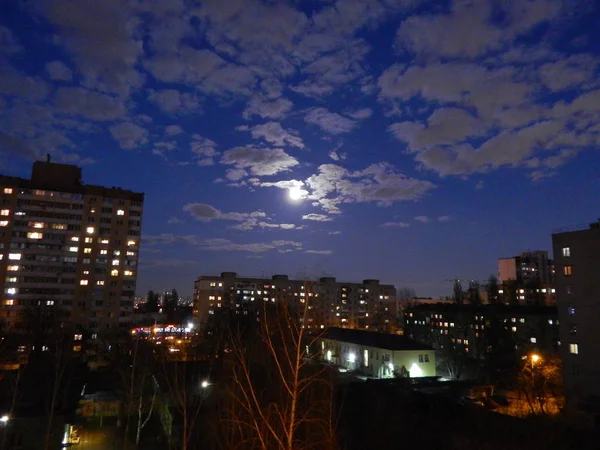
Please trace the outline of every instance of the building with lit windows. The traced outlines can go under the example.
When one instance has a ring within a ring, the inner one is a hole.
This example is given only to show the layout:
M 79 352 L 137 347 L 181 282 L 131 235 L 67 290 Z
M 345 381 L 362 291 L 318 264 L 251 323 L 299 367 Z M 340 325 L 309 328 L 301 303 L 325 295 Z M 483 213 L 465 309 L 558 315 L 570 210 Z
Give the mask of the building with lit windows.
M 48 162 L 34 162 L 30 180 L 0 175 L 0 289 L 3 295 L 0 304 L 0 319 L 17 328 L 22 325 L 30 310 L 42 309 L 60 314 L 62 320 L 95 332 L 127 325 L 129 317 L 132 313 L 136 284 L 144 195 L 127 190 L 82 184 L 82 168 L 71 165 Z
M 415 341 L 403 336 L 393 334 L 342 328 L 329 328 L 319 337 L 321 358 L 348 370 L 357 371 L 369 377 L 380 378 L 408 377 L 412 378 L 435 377 L 436 373 L 435 351 L 432 347 Z
M 384 330 L 394 332 L 397 315 L 396 308 L 396 291 L 394 286 L 381 284 L 378 280 L 369 279 L 359 283 L 338 282 L 334 277 L 324 277 L 314 281 L 292 280 L 286 275 L 275 275 L 270 278 L 239 277 L 235 272 L 225 272 L 218 276 L 200 276 L 194 283 L 194 316 L 202 323 L 221 308 L 230 308 L 240 314 L 249 314 L 253 307 L 261 302 L 276 302 L 287 301 L 293 304 L 301 304 L 307 302 L 308 311 L 305 326 L 310 329 L 321 329 L 332 326 L 348 328 Z
M 430 345 L 439 350 L 447 346 L 472 358 L 483 359 L 494 349 L 490 347 L 496 344 L 497 336 L 502 334 L 504 341 L 509 340 L 517 358 L 535 351 L 553 355 L 559 351 L 559 323 L 556 307 L 548 306 L 504 305 L 465 305 L 447 304 L 422 304 L 404 310 L 404 334 L 411 339 Z
M 556 266 L 556 283 L 558 312 L 561 323 L 561 356 L 563 363 L 563 376 L 567 407 L 571 412 L 580 413 L 582 419 L 588 419 L 600 427 L 600 366 L 598 359 L 600 352 L 600 220 L 588 226 L 571 228 L 552 235 L 553 247 Z
M 508 258 L 499 258 L 498 263 L 498 279 L 500 286 L 499 296 L 502 302 L 513 304 L 555 305 L 554 269 L 553 261 L 549 259 L 547 251 L 538 250 L 522 253 L 516 256 Z

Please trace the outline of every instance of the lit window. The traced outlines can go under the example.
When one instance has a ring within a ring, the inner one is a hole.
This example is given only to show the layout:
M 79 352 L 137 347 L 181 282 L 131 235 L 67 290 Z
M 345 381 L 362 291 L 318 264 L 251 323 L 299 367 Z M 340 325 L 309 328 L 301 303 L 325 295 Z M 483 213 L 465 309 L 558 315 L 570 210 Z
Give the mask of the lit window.
M 501 289 L 499 290 L 498 291 L 499 294 L 503 294 L 503 290 Z
M 109 240 L 107 239 L 101 239 L 100 242 L 102 244 L 109 244 Z
M 87 233 L 90 234 L 94 234 L 95 230 L 95 228 L 93 227 L 87 227 L 86 230 Z
M 119 261 L 118 259 L 114 259 L 113 261 L 112 259 L 112 265 L 114 266 L 118 266 L 120 262 Z
M 90 254 L 92 250 L 91 248 L 84 248 L 84 253 L 86 254 Z
M 71 236 L 71 241 L 75 242 L 79 242 L 79 237 L 75 236 L 73 236 L 72 238 Z
M 100 250 L 100 254 L 103 255 L 105 255 L 109 252 L 105 249 L 101 249 L 103 250 Z
M 103 285 L 104 285 L 104 281 L 102 280 L 98 280 L 96 284 L 100 286 Z
M 538 340 L 534 337 L 531 337 L 530 340 L 531 343 L 536 343 L 537 341 Z
M 127 256 L 134 256 L 137 254 L 133 251 L 127 251 Z
M 16 294 L 17 293 L 17 289 L 13 287 L 9 288 L 8 288 L 5 290 L 7 294 L 12 295 Z
M 5 300 L 5 304 L 8 306 L 13 306 L 14 304 L 14 300 L 12 299 L 7 299 L 9 300 Z
M 15 265 L 11 265 L 7 267 L 7 270 L 10 271 L 18 271 L 20 267 L 21 266 Z
M 563 248 L 562 249 L 562 253 L 563 257 L 569 257 L 571 256 L 570 247 L 565 247 Z
M 0 222 L 0 226 L 8 226 L 8 224 L 9 222 L 5 220 L 1 221 Z
M 47 302 L 46 300 L 46 305 L 48 306 L 52 306 L 54 305 L 54 301 L 52 300 L 48 300 Z
M 117 215 L 122 216 L 125 214 L 124 210 L 120 209 L 118 210 L 117 211 Z
M 571 315 L 575 315 L 575 307 L 571 306 L 569 306 L 568 309 L 568 314 Z
M 80 281 L 80 285 L 88 285 L 88 280 L 83 279 L 81 280 Z
M 549 325 L 553 325 L 553 320 L 551 319 L 548 320 Z
M 83 334 L 75 334 L 74 336 L 74 340 L 79 341 L 81 341 L 83 336 L 81 335 Z
M 119 256 L 120 254 L 120 250 L 115 250 L 113 253 L 114 256 Z
M 10 210 L 6 209 L 2 209 L 1 211 L 0 209 L 0 215 L 3 216 L 9 216 L 10 214 Z
M 136 241 L 130 240 L 127 243 L 127 245 L 131 247 L 131 246 L 135 246 L 136 245 Z
M 41 222 L 36 222 L 32 224 L 33 228 L 42 229 L 40 228 L 45 228 L 45 224 Z
M 17 277 L 7 277 L 6 281 L 10 283 L 14 283 L 18 281 Z
M 525 321 L 525 319 L 524 318 L 520 318 L 519 321 L 520 323 L 524 323 Z
M 520 289 L 519 292 L 520 293 L 522 294 L 526 291 L 524 289 Z
M 90 237 L 86 237 L 84 240 L 85 243 L 92 243 L 93 241 L 94 240 Z
M 69 252 L 78 252 L 78 247 L 69 247 Z
M 133 272 L 129 270 L 125 270 L 124 273 L 125 276 L 133 276 Z
M 569 344 L 569 352 L 572 354 L 578 354 L 578 344 Z
M 11 188 L 4 188 L 4 193 L 7 194 L 11 194 L 13 193 L 13 189 Z
M 80 345 L 76 345 L 74 346 L 73 347 L 73 351 L 76 352 L 80 352 L 82 348 Z
M 18 253 L 9 253 L 8 255 L 8 259 L 11 260 L 21 260 L 22 255 Z
M 84 270 L 83 273 L 85 275 L 89 275 L 89 270 Z M 86 261 L 85 259 L 84 261 Z
M 512 327 L 511 330 L 512 332 L 516 332 L 517 330 L 517 328 L 516 327 Z
M 111 276 L 117 276 L 119 275 L 119 271 L 115 269 L 116 270 L 112 270 L 111 272 Z
M 215 282 L 211 282 L 210 285 L 210 287 L 215 287 L 216 285 L 216 283 Z
M 564 275 L 567 276 L 571 276 L 572 274 L 572 266 L 564 266 Z
M 27 238 L 32 239 L 41 239 L 43 238 L 43 234 L 38 232 L 28 232 L 27 234 Z

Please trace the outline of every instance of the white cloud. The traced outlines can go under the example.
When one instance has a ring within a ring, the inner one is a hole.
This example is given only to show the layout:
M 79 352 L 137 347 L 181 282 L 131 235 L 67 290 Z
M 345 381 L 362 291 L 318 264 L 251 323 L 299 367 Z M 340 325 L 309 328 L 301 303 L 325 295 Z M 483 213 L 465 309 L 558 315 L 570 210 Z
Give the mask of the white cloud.
M 413 220 L 418 221 L 422 223 L 426 223 L 430 222 L 430 219 L 426 216 L 417 216 L 413 218 L 415 219 Z
M 305 253 L 311 254 L 326 255 L 330 255 L 334 252 L 331 250 L 306 250 Z
M 130 122 L 124 122 L 111 126 L 109 129 L 111 134 L 115 140 L 119 142 L 120 146 L 124 149 L 128 150 L 132 150 L 140 146 L 144 145 L 148 142 L 147 138 L 148 134 L 147 130 L 137 125 Z
M 82 2 L 75 0 L 41 0 L 33 5 L 52 23 L 57 31 L 56 39 L 64 45 L 74 58 L 79 70 L 83 74 L 85 86 L 114 93 L 126 97 L 132 88 L 141 86 L 142 76 L 134 67 L 143 51 L 142 42 L 132 19 L 132 10 L 118 0 L 107 0 L 100 2 Z
M 274 145 L 283 147 L 284 146 L 291 146 L 300 148 L 304 148 L 304 144 L 297 131 L 284 129 L 279 122 L 268 122 L 268 123 L 257 125 L 249 129 L 253 138 L 258 139 L 262 138 L 267 142 Z
M 329 216 L 323 214 L 319 214 L 311 213 L 309 214 L 303 215 L 301 219 L 305 220 L 315 221 L 326 222 L 334 220 Z
M 240 244 L 223 238 L 214 238 L 205 240 L 200 244 L 204 249 L 214 251 L 237 251 L 255 253 L 260 253 L 272 250 L 282 250 L 287 251 L 302 250 L 302 244 L 298 242 L 293 241 L 277 240 L 269 242 L 249 243 Z
M 202 166 L 206 166 L 213 165 L 214 163 L 213 157 L 218 156 L 220 153 L 216 149 L 216 143 L 210 139 L 209 139 L 197 134 L 194 134 L 190 143 L 190 149 L 196 160 L 197 165 Z
M 183 131 L 182 127 L 178 125 L 168 125 L 170 126 L 165 127 L 165 134 L 169 136 L 177 135 L 182 133 Z
M 228 150 L 223 153 L 220 162 L 227 165 L 234 165 L 236 169 L 246 169 L 250 174 L 258 176 L 267 176 L 276 174 L 280 172 L 286 171 L 299 164 L 298 160 L 288 154 L 283 150 L 279 148 L 265 148 L 250 146 L 244 147 L 236 147 Z
M 347 114 L 354 119 L 359 120 L 361 120 L 369 118 L 373 114 L 373 110 L 369 108 L 364 108 L 362 109 L 348 112 Z
M 288 99 L 283 97 L 272 100 L 261 96 L 253 96 L 249 101 L 246 108 L 243 113 L 243 118 L 250 119 L 255 115 L 265 119 L 282 119 L 290 112 L 293 107 L 293 103 Z
M 163 89 L 161 90 L 150 90 L 148 98 L 159 106 L 165 113 L 188 113 L 199 108 L 199 102 L 196 96 L 192 94 L 173 89 Z
M 447 222 L 453 219 L 451 218 L 453 217 L 446 215 L 442 216 L 440 216 L 436 219 L 440 222 Z
M 328 155 L 332 160 L 337 161 L 344 160 L 347 158 L 347 154 L 345 153 L 341 153 L 336 150 L 331 150 Z
M 405 222 L 393 222 L 389 221 L 391 222 L 386 222 L 381 225 L 382 227 L 391 228 L 406 228 L 410 227 L 410 224 Z
M 414 179 L 397 172 L 391 165 L 384 163 L 372 165 L 361 171 L 351 172 L 340 166 L 332 164 L 327 164 L 319 166 L 319 173 L 308 178 L 305 183 L 311 191 L 308 198 L 313 200 L 330 213 L 339 213 L 339 205 L 343 203 L 366 202 L 373 202 L 383 206 L 399 201 L 419 199 L 435 186 L 429 181 Z
M 46 64 L 46 69 L 48 73 L 51 80 L 58 81 L 63 81 L 70 82 L 72 79 L 72 71 L 65 64 L 60 61 L 53 61 Z
M 350 132 L 355 127 L 356 123 L 355 121 L 344 117 L 336 113 L 331 112 L 325 108 L 319 107 L 310 110 L 307 114 L 304 119 L 306 123 L 317 125 L 319 127 L 324 131 L 331 134 L 341 134 Z
M 123 117 L 126 112 L 125 106 L 119 98 L 93 91 L 77 87 L 62 87 L 56 90 L 53 102 L 55 106 L 68 113 L 82 116 L 88 119 L 98 121 L 111 121 Z

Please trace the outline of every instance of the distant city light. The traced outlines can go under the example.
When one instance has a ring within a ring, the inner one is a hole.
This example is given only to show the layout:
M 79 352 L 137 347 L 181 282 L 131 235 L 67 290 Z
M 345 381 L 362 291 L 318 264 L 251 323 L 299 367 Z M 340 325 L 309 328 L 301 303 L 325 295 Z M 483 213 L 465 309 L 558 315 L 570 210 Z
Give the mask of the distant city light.
M 201 387 L 204 389 L 205 389 L 209 386 L 209 382 L 207 380 L 203 380 L 201 383 Z

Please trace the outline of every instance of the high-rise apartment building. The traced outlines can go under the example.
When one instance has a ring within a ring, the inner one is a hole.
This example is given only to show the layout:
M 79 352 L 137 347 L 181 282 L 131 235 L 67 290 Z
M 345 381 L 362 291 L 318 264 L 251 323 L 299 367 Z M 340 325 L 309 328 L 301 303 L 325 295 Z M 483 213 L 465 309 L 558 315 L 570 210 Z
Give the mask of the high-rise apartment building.
M 580 412 L 600 426 L 600 366 L 598 359 L 600 352 L 600 219 L 585 229 L 570 230 L 553 234 L 553 248 L 556 265 L 556 289 L 558 312 L 561 324 L 560 330 L 561 340 L 561 355 L 563 363 L 563 375 L 567 404 L 571 412 Z
M 316 281 L 292 280 L 286 275 L 275 275 L 270 278 L 257 278 L 239 277 L 234 272 L 225 272 L 218 276 L 200 276 L 194 283 L 194 314 L 200 322 L 204 322 L 220 308 L 230 308 L 241 314 L 247 314 L 252 310 L 252 306 L 261 302 L 277 302 L 286 301 L 299 304 L 307 303 L 308 308 L 305 326 L 310 329 L 320 329 L 328 327 L 336 327 L 383 330 L 393 328 L 397 317 L 396 306 L 396 291 L 394 286 L 380 284 L 378 280 L 365 280 L 361 283 L 338 282 L 334 277 L 323 277 Z
M 525 284 L 533 282 L 541 284 L 550 284 L 553 280 L 553 272 L 552 261 L 548 259 L 548 251 L 533 251 L 522 253 L 516 256 L 508 258 L 500 258 L 498 264 L 499 282 L 514 281 Z
M 24 324 L 30 312 L 37 310 L 53 311 L 64 321 L 95 332 L 126 325 L 132 312 L 136 283 L 144 194 L 126 190 L 82 184 L 81 168 L 70 165 L 47 162 L 34 162 L 31 180 L 0 175 L 0 291 L 2 295 L 0 303 L 0 318 L 10 326 L 18 327 Z

